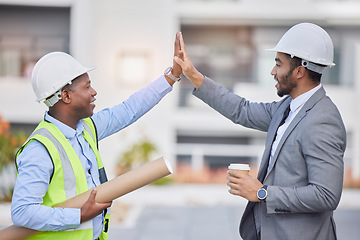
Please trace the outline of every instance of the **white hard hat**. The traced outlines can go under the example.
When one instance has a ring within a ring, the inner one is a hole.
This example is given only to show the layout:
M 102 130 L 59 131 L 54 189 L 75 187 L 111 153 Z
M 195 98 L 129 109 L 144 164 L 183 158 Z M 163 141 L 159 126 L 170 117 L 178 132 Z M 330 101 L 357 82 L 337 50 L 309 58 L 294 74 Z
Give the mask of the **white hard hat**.
M 52 52 L 42 57 L 35 65 L 33 69 L 31 78 L 32 82 L 32 86 L 36 96 L 38 102 L 43 101 L 49 107 L 53 106 L 60 98 L 56 93 L 62 89 L 66 84 L 71 84 L 72 80 L 85 73 L 89 71 L 94 69 L 96 67 L 85 67 L 78 62 L 75 58 L 66 53 L 60 52 Z M 53 95 L 55 95 L 52 98 L 48 99 L 47 98 Z
M 290 28 L 282 37 L 278 43 L 275 48 L 269 49 L 266 50 L 270 51 L 274 51 L 279 52 L 286 53 L 293 57 L 295 56 L 302 59 L 302 65 L 318 73 L 322 73 L 323 67 L 316 65 L 317 64 L 324 65 L 330 67 L 335 66 L 335 63 L 333 63 L 334 49 L 332 41 L 328 33 L 322 28 L 317 25 L 310 23 L 300 23 Z

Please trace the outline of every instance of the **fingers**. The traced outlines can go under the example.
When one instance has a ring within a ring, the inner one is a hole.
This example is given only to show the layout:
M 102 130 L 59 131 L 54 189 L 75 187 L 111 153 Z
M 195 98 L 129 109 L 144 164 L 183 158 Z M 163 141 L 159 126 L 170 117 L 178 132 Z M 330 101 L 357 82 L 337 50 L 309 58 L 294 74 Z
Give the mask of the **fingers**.
M 180 59 L 184 61 L 184 52 L 180 50 L 179 53 L 179 55 L 178 55 Z
M 245 198 L 249 201 L 254 202 L 259 202 L 259 200 L 257 197 L 257 192 L 263 185 L 258 179 L 250 175 L 247 175 L 239 173 L 235 171 L 230 170 L 227 177 L 228 181 L 227 185 L 231 188 L 229 191 L 229 193 Z
M 112 202 L 107 202 L 109 203 L 98 203 L 101 207 L 102 209 L 109 208 L 112 204 Z
M 91 192 L 89 197 L 87 201 L 81 208 L 81 222 L 87 221 L 102 213 L 103 210 L 111 206 L 112 202 L 104 203 L 97 203 L 95 199 L 96 198 L 97 190 L 95 189 L 94 188 Z
M 249 176 L 244 174 L 237 172 L 239 171 L 234 171 L 230 170 L 227 172 L 229 176 L 232 176 L 240 179 L 244 179 L 245 178 Z
M 186 50 L 184 40 L 181 32 L 178 33 L 180 44 L 180 48 L 185 54 L 186 52 Z
M 240 176 L 240 178 L 234 175 L 237 175 L 237 172 L 235 171 L 228 171 L 228 175 L 227 177 L 228 181 L 227 185 L 228 185 L 230 189 L 227 191 L 231 194 L 239 196 L 243 196 L 241 193 L 243 182 L 242 176 Z M 241 173 L 240 175 L 242 175 Z
M 228 176 L 228 178 L 229 180 L 227 184 L 229 187 L 228 193 L 229 192 L 231 194 L 241 196 L 240 187 L 237 183 L 236 184 L 234 180 L 237 178 L 231 178 L 230 180 Z
M 173 66 L 172 73 L 175 75 L 173 76 L 179 77 L 181 75 L 182 71 L 181 67 L 173 58 Z M 180 48 L 179 33 L 177 33 L 176 36 L 174 44 L 174 57 L 177 56 L 179 56 L 180 52 Z M 172 83 L 171 81 L 170 85 Z
M 91 192 L 89 197 L 89 201 L 91 201 L 93 203 L 97 204 L 99 208 L 103 208 L 104 209 L 110 207 L 112 203 L 112 200 L 111 202 L 103 203 L 97 203 L 95 199 L 97 194 L 97 190 L 95 187 Z
M 175 57 L 173 58 L 175 62 L 181 66 L 183 69 L 184 61 L 177 56 L 173 56 Z
M 175 38 L 174 47 L 174 56 L 178 56 L 179 55 L 180 47 L 179 33 L 177 33 Z
M 180 45 L 179 57 L 184 60 L 185 57 L 187 57 L 187 54 L 185 45 L 183 37 L 181 32 L 179 32 L 177 33 L 177 37 L 179 40 L 179 47 Z M 181 57 L 180 55 L 181 53 Z
M 194 86 L 195 88 L 199 88 L 203 82 L 205 78 L 204 75 L 199 72 L 195 67 L 191 61 L 190 57 L 187 54 L 183 37 L 181 32 L 179 32 L 178 35 L 180 43 L 180 49 L 179 54 L 178 56 L 174 56 L 174 62 L 181 66 L 182 72 L 191 82 Z
M 91 192 L 90 197 L 89 195 L 89 199 L 93 200 L 97 204 L 105 206 L 109 205 L 110 207 L 112 203 L 112 200 L 111 202 L 103 203 L 97 203 L 95 199 L 97 194 L 97 190 L 95 187 Z
M 228 183 L 227 184 L 230 188 L 237 189 L 239 188 L 239 185 L 243 182 L 239 179 L 234 177 L 228 176 L 227 179 L 228 179 Z
M 229 189 L 228 192 L 231 194 L 239 196 L 242 196 L 240 191 L 238 190 L 233 189 Z
M 97 193 L 97 190 L 95 188 L 91 191 L 88 201 L 91 202 L 95 202 L 95 198 Z

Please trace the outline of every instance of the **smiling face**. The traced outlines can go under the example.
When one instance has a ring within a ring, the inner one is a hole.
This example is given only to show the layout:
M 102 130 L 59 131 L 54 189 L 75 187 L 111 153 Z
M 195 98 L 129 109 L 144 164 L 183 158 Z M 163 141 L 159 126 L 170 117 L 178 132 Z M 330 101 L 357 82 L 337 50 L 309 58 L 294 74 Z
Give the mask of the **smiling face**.
M 275 86 L 277 88 L 277 92 L 278 96 L 282 97 L 285 95 L 290 95 L 291 97 L 291 94 L 297 86 L 297 84 L 293 76 L 293 70 L 295 69 L 291 69 L 290 60 L 289 56 L 283 53 L 278 52 L 275 59 L 276 64 L 272 70 L 270 74 L 274 76 L 274 78 L 277 82 Z
M 93 111 L 95 107 L 94 100 L 95 102 L 95 97 L 97 93 L 91 86 L 91 82 L 87 73 L 85 73 L 73 81 L 73 82 L 69 87 L 69 93 L 71 101 L 72 102 L 68 105 L 72 110 L 73 114 L 74 114 L 80 119 L 92 116 L 93 115 Z

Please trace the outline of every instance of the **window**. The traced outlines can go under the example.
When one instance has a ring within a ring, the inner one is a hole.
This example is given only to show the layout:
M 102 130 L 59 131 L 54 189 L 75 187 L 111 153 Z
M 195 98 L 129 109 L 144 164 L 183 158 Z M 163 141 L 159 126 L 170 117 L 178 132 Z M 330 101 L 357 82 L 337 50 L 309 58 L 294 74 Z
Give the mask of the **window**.
M 10 76 L 13 77 L 29 77 L 33 66 L 38 59 L 45 54 L 52 51 L 60 51 L 69 52 L 70 13 L 70 8 L 64 7 L 38 7 L 22 6 L 0 5 L 0 77 Z
M 178 131 L 177 136 L 177 156 L 178 164 L 182 164 L 185 163 L 191 165 L 194 170 L 199 170 L 206 166 L 211 168 L 209 169 L 214 169 L 226 167 L 231 163 L 237 162 L 238 163 L 249 163 L 252 165 L 256 165 L 260 158 L 263 151 L 263 143 L 265 140 L 265 136 L 261 134 L 257 135 L 239 135 L 226 132 L 215 132 L 203 131 L 196 132 Z
M 253 45 L 253 31 L 252 27 L 240 26 L 182 26 L 182 31 L 187 48 L 187 51 L 197 69 L 202 73 L 218 82 L 231 90 L 236 82 L 250 82 L 254 81 L 253 77 L 254 67 L 255 49 Z M 184 106 L 188 105 L 186 100 L 192 89 L 192 85 L 187 81 L 180 81 L 181 89 L 179 105 Z

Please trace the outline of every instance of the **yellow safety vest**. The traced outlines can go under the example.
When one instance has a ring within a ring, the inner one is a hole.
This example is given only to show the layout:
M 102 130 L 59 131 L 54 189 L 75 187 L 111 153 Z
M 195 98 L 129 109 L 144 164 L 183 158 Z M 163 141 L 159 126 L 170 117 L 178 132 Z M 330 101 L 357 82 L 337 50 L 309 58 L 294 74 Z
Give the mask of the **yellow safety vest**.
M 43 120 L 37 127 L 26 142 L 20 149 L 16 155 L 18 156 L 30 141 L 38 141 L 46 148 L 52 160 L 54 168 L 49 185 L 48 189 L 43 199 L 43 205 L 52 207 L 88 190 L 87 182 L 84 170 L 79 158 L 71 145 L 66 138 L 56 126 L 49 122 Z M 81 223 L 79 228 L 56 232 L 42 232 L 28 239 L 46 239 L 89 240 L 93 239 L 92 221 Z M 95 126 L 90 117 L 82 120 L 85 128 L 82 134 L 84 138 L 89 144 L 95 154 L 101 183 L 107 182 L 105 170 L 98 150 L 98 144 Z M 108 229 L 110 217 L 109 208 L 104 211 L 105 216 L 103 231 L 98 240 L 108 240 Z

